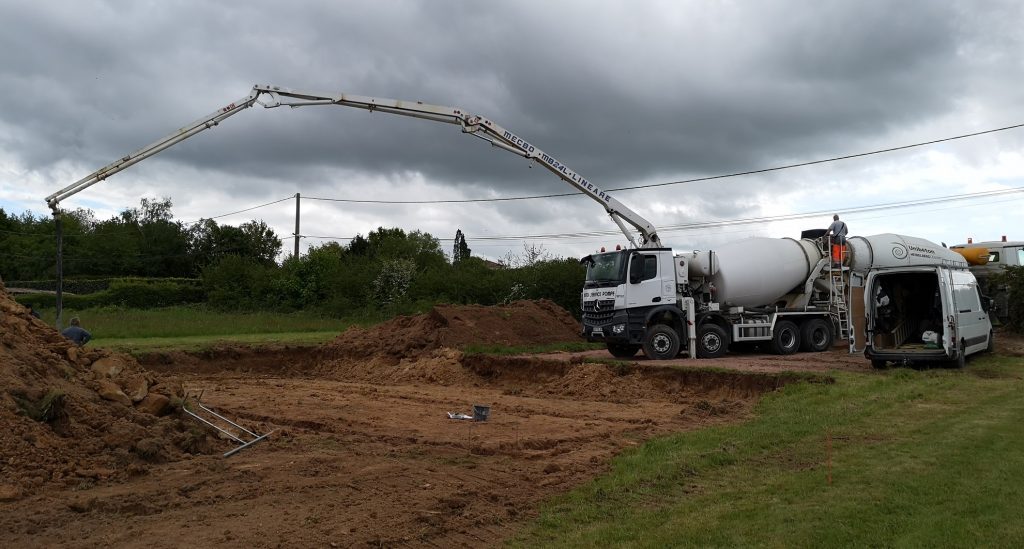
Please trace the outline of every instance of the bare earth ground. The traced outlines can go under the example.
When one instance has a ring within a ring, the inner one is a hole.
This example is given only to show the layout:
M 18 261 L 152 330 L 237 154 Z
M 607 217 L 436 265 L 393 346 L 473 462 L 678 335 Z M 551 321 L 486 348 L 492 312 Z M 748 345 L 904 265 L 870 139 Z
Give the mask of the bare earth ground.
M 730 354 L 723 358 L 712 360 L 696 360 L 682 357 L 671 360 L 656 361 L 648 360 L 641 352 L 625 362 L 646 365 L 671 366 L 689 368 L 713 368 L 744 372 L 775 374 L 790 372 L 815 372 L 822 373 L 837 370 L 859 372 L 872 372 L 871 364 L 860 354 L 849 354 L 845 342 L 824 353 L 800 353 L 785 356 L 768 354 L 754 350 L 747 353 Z M 576 362 L 614 360 L 606 350 L 594 350 L 582 352 L 568 352 L 550 353 L 543 356 L 553 360 Z
M 477 546 L 505 539 L 533 515 L 539 502 L 603 473 L 611 456 L 652 437 L 745 419 L 761 393 L 804 378 L 830 382 L 828 377 L 787 373 L 793 370 L 871 370 L 841 350 L 794 359 L 755 355 L 675 366 L 639 360 L 632 364 L 586 362 L 589 355 L 610 359 L 606 353 L 535 357 L 467 356 L 451 347 L 469 341 L 510 344 L 563 341 L 577 329 L 568 314 L 547 302 L 524 302 L 504 308 L 439 307 L 427 315 L 399 319 L 373 329 L 352 329 L 321 349 L 220 349 L 196 355 L 170 354 L 147 356 L 140 365 L 165 386 L 179 381 L 190 392 L 204 391 L 204 403 L 260 432 L 275 430 L 269 439 L 226 459 L 219 454 L 235 444 L 210 437 L 208 449 L 194 439 L 195 425 L 179 412 L 158 418 L 139 414 L 124 404 L 76 393 L 71 398 L 94 403 L 88 411 L 71 405 L 65 435 L 15 412 L 0 416 L 3 436 L 0 489 L 0 547 L 184 546 Z M 103 433 L 75 430 L 84 421 L 108 428 L 131 420 L 130 434 L 166 441 L 163 453 L 120 448 L 127 436 L 97 444 Z M 59 344 L 36 325 L 36 333 L 0 346 L 0 352 Z M 449 420 L 446 411 L 470 413 L 473 403 L 492 407 L 487 422 Z M 93 388 L 99 375 L 80 366 L 79 373 L 61 373 L 66 382 Z M 57 377 L 18 380 L 37 392 Z M 23 353 L 14 354 L 41 373 L 47 370 Z M 693 364 L 714 365 L 715 371 L 696 369 Z M 8 319 L 21 313 L 8 305 Z M 4 371 L 16 377 L 21 367 Z

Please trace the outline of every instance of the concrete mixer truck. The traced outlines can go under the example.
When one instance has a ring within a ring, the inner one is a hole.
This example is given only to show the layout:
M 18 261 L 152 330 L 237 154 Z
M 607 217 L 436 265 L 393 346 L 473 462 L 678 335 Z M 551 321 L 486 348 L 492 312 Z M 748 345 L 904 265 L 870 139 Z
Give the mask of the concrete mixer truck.
M 843 269 L 834 268 L 822 239 L 750 238 L 709 250 L 675 254 L 669 248 L 642 248 L 592 254 L 582 259 L 588 270 L 582 297 L 583 335 L 590 341 L 605 342 L 612 355 L 627 359 L 642 349 L 649 358 L 669 360 L 685 349 L 691 357 L 712 358 L 724 355 L 731 345 L 764 344 L 777 354 L 829 350 L 837 333 L 844 335 L 847 324 Z

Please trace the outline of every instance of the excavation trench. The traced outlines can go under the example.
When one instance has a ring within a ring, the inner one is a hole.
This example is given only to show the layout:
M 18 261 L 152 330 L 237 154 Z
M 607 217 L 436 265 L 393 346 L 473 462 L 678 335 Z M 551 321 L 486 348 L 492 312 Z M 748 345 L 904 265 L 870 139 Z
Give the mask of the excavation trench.
M 612 457 L 649 439 L 745 420 L 762 394 L 794 382 L 830 382 L 827 376 L 771 372 L 748 372 L 643 363 L 627 363 L 463 353 L 459 348 L 469 341 L 513 345 L 576 333 L 571 317 L 548 304 L 531 302 L 507 308 L 444 308 L 369 329 L 347 331 L 322 348 L 222 348 L 201 352 L 140 356 L 141 367 L 161 379 L 172 379 L 194 394 L 202 390 L 204 403 L 258 432 L 274 432 L 268 440 L 225 460 L 218 453 L 234 443 L 214 440 L 217 453 L 175 454 L 136 473 L 103 478 L 43 479 L 40 487 L 1 504 L 0 527 L 9 546 L 136 546 L 143 540 L 153 546 L 236 544 L 257 547 L 333 545 L 476 546 L 505 539 L 534 514 L 540 501 L 573 488 L 605 472 Z M 475 404 L 490 407 L 488 421 L 450 420 L 448 412 L 471 414 Z M 523 337 L 525 322 L 538 329 Z

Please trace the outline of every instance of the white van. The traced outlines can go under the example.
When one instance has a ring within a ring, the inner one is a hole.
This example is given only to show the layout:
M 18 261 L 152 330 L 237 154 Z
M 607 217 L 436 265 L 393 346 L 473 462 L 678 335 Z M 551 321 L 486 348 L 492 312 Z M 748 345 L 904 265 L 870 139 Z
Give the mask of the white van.
M 992 326 L 989 316 L 990 301 L 981 295 L 976 277 L 964 267 L 922 266 L 874 269 L 868 273 L 865 284 L 866 344 L 864 354 L 876 368 L 885 367 L 889 361 L 906 364 L 930 361 L 951 361 L 962 367 L 967 356 L 992 349 Z

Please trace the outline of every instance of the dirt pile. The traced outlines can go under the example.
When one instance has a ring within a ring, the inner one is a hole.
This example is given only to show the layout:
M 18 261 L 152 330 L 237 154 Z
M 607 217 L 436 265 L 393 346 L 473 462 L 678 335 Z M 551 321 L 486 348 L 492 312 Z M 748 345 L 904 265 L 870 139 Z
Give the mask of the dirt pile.
M 462 354 L 459 350 L 470 344 L 478 346 L 531 346 L 580 340 L 579 325 L 569 312 L 548 300 L 529 301 L 525 300 L 502 306 L 457 305 L 437 305 L 425 314 L 399 317 L 369 328 L 351 327 L 319 350 L 316 370 L 318 374 L 355 381 L 399 383 L 409 381 L 423 381 L 448 385 L 467 380 L 468 374 L 461 365 Z
M 460 348 L 469 344 L 484 345 L 526 346 L 579 340 L 579 325 L 569 312 L 548 300 L 527 301 L 523 300 L 502 306 L 458 305 L 437 305 L 427 313 L 414 316 L 402 316 L 369 328 L 352 327 L 323 347 L 324 357 L 353 357 L 386 356 L 397 358 L 409 358 L 443 347 Z
M 49 483 L 77 486 L 101 480 L 145 473 L 151 463 L 181 458 L 186 452 L 212 451 L 212 442 L 203 431 L 173 417 L 174 408 L 183 395 L 181 385 L 170 378 L 159 378 L 141 368 L 132 357 L 76 346 L 51 327 L 33 317 L 0 287 L 0 457 L 0 501 L 12 501 L 35 492 Z

